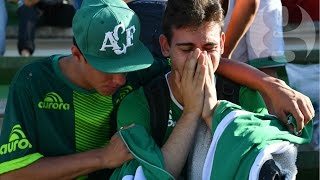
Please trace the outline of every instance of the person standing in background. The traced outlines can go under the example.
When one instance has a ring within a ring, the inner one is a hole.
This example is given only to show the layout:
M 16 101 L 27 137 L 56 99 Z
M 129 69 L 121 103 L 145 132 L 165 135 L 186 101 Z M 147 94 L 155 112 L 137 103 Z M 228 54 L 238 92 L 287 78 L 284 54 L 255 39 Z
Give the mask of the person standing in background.
M 18 51 L 21 56 L 27 57 L 32 55 L 35 50 L 35 35 L 37 26 L 42 24 L 59 27 L 71 27 L 73 17 L 75 13 L 74 7 L 68 1 L 58 0 L 42 0 L 44 1 L 36 0 L 23 0 L 23 2 L 19 2 L 19 7 L 17 11 L 18 16 L 19 20 L 18 41 Z
M 164 58 L 161 51 L 159 41 L 159 37 L 161 33 L 162 35 L 162 18 L 167 4 L 167 0 L 125 0 L 129 7 L 136 12 L 138 16 L 141 21 L 141 28 L 142 26 L 141 32 L 142 36 L 140 38 L 141 41 L 147 46 L 154 56 L 160 58 Z
M 282 25 L 282 6 L 281 1 L 277 0 L 262 1 L 258 0 L 221 0 L 226 14 L 224 31 L 226 34 L 225 51 L 222 57 L 225 57 L 249 63 L 255 61 L 260 64 L 266 64 L 269 66 L 261 66 L 257 68 L 272 76 L 277 77 L 275 66 L 283 66 L 287 61 L 284 55 L 284 43 Z
M 6 31 L 7 21 L 8 17 L 6 7 L 6 0 L 0 0 L 0 56 L 3 56 L 5 52 L 6 40 Z

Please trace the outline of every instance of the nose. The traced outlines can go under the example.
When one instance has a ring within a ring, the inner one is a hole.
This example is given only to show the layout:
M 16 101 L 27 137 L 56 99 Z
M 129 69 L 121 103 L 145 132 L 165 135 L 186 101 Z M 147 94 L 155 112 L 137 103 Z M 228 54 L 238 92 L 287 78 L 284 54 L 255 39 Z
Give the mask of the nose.
M 126 82 L 126 75 L 128 74 L 114 74 L 112 78 L 112 82 L 117 85 L 120 86 L 124 85 Z

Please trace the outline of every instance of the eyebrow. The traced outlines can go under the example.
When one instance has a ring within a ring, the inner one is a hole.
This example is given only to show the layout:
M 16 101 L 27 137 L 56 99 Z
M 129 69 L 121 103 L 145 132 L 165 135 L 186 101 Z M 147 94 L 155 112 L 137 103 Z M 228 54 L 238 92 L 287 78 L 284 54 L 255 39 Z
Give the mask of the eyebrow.
M 180 46 L 194 46 L 194 44 L 192 43 L 178 43 L 175 45 Z
M 194 44 L 192 43 L 177 43 L 176 46 L 194 46 Z M 216 45 L 219 43 L 213 42 L 209 42 L 204 45 L 205 46 L 209 46 Z

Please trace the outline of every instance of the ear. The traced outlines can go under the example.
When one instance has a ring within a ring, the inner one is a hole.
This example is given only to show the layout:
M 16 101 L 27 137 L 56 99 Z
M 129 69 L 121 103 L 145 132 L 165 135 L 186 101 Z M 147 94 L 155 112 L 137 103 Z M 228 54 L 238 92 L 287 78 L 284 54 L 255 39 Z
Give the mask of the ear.
M 161 48 L 162 53 L 164 57 L 170 57 L 170 47 L 167 37 L 165 35 L 161 34 L 159 38 L 159 41 Z
M 71 52 L 74 58 L 79 62 L 85 61 L 85 60 L 82 54 L 78 48 L 78 46 L 77 48 L 74 44 L 71 48 Z
M 225 34 L 223 31 L 221 34 L 220 43 L 221 53 L 220 51 L 221 55 L 224 53 L 224 48 L 225 38 Z

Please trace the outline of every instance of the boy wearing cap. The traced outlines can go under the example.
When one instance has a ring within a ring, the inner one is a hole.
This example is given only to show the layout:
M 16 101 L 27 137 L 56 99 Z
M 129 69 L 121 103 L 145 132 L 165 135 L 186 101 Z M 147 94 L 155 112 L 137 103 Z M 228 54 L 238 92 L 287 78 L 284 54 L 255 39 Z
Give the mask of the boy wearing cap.
M 109 123 L 110 115 L 113 109 L 112 96 L 118 89 L 126 83 L 126 73 L 149 67 L 153 62 L 153 56 L 139 40 L 140 26 L 138 18 L 130 8 L 122 1 L 85 1 L 81 8 L 77 12 L 73 20 L 73 28 L 76 45 L 71 47 L 71 56 L 56 55 L 27 65 L 18 72 L 12 81 L 3 126 L 1 131 L 0 148 L 0 179 L 26 179 L 30 178 L 47 179 L 72 179 L 102 169 L 111 169 L 117 167 L 132 157 L 118 135 L 113 136 Z
M 103 1 L 91 0 L 84 2 L 76 14 L 73 21 L 73 27 L 75 39 L 75 45 L 71 47 L 72 56 L 56 55 L 27 65 L 17 73 L 11 84 L 5 116 L 0 138 L 0 177 L 6 179 L 26 179 L 36 177 L 40 179 L 71 179 L 82 176 L 87 176 L 94 179 L 98 178 L 94 172 L 103 169 L 111 169 L 119 166 L 124 162 L 133 158 L 117 134 L 113 135 L 109 122 L 113 106 L 113 101 L 119 102 L 121 100 L 111 98 L 113 94 L 126 83 L 126 73 L 149 67 L 153 60 L 151 55 L 139 40 L 139 22 L 136 16 L 123 1 L 117 0 Z M 297 95 L 294 100 L 287 97 L 288 93 L 284 92 L 285 98 L 292 100 L 291 104 L 303 100 L 303 96 Z M 134 88 L 130 87 L 119 93 L 121 98 Z M 190 101 L 190 106 L 195 106 L 199 101 Z M 99 177 L 107 178 L 105 174 Z M 131 79 L 130 72 L 127 78 Z M 193 119 L 192 113 L 189 118 Z

